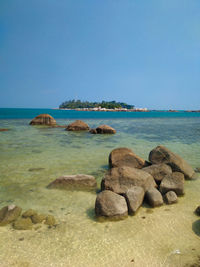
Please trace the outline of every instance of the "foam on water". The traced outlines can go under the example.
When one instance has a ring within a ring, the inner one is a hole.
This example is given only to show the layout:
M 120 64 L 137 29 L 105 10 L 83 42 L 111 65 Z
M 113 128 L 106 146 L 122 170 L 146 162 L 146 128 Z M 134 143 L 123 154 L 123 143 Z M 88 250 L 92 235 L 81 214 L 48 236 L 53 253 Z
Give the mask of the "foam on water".
M 2 128 L 10 128 L 10 131 L 0 133 L 0 208 L 6 205 L 15 204 L 20 206 L 25 210 L 31 207 L 42 213 L 54 214 L 59 224 L 56 228 L 43 227 L 35 231 L 14 231 L 11 226 L 0 227 L 0 266 L 139 266 L 189 266 L 196 262 L 200 253 L 200 223 L 198 217 L 192 212 L 200 203 L 199 195 L 200 179 L 185 182 L 185 196 L 180 198 L 178 204 L 152 209 L 145 205 L 141 207 L 137 215 L 118 222 L 105 222 L 101 223 L 96 220 L 94 214 L 95 193 L 87 192 L 76 192 L 56 190 L 50 190 L 46 188 L 49 183 L 60 175 L 82 173 L 95 175 L 99 185 L 107 168 L 109 152 L 114 148 L 124 146 L 131 148 L 139 155 L 147 159 L 149 151 L 159 144 L 165 145 L 185 158 L 194 168 L 200 166 L 200 118 L 180 119 L 148 119 L 85 120 L 92 127 L 104 123 L 108 124 L 117 129 L 117 135 L 92 135 L 88 133 L 80 133 L 68 132 L 61 128 L 30 127 L 27 120 L 12 120 L 0 122 Z M 57 120 L 61 124 L 66 124 L 66 120 Z M 28 171 L 32 168 L 37 170 Z

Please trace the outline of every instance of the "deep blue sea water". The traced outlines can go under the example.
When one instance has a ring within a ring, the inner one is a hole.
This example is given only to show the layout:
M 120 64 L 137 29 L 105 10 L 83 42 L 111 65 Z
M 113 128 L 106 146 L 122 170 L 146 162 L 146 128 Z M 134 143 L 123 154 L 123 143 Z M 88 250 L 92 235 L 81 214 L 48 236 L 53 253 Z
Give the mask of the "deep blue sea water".
M 47 109 L 38 109 L 18 108 L 0 108 L 0 119 L 23 119 L 27 118 L 29 119 L 33 118 L 38 115 L 43 113 L 47 113 L 54 117 L 56 119 L 62 118 L 71 119 L 87 119 L 98 118 L 102 119 L 106 118 L 110 119 L 121 118 L 181 118 L 200 117 L 200 113 L 188 112 L 183 111 L 175 112 L 158 111 L 142 112 L 104 112 L 82 111 L 67 110 Z

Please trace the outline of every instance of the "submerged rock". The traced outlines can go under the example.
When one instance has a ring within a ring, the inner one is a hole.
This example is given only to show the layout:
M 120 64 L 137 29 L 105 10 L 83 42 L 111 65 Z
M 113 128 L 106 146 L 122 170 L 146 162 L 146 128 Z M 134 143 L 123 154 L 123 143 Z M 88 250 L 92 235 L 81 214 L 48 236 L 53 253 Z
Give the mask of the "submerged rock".
M 178 155 L 170 151 L 170 150 L 163 146 L 158 146 L 152 150 L 149 155 L 149 161 L 154 164 L 165 163 L 171 166 L 172 170 L 175 172 L 180 172 L 184 174 L 186 179 L 193 179 L 194 177 L 194 171 L 192 167 L 183 159 Z
M 68 125 L 66 128 L 67 131 L 88 131 L 89 129 L 88 123 L 87 125 L 85 122 L 84 122 L 80 120 L 76 120 L 76 121 Z
M 184 194 L 184 175 L 182 173 L 178 172 L 174 172 L 174 173 L 167 175 L 164 177 L 160 185 L 160 192 L 163 194 L 167 193 L 169 191 L 173 191 L 179 196 Z
M 46 224 L 50 226 L 54 226 L 56 223 L 56 221 L 54 217 L 55 216 L 49 215 L 46 217 L 45 224 Z
M 173 204 L 178 202 L 178 199 L 176 193 L 173 191 L 168 191 L 165 195 L 165 200 L 167 204 Z
M 144 191 L 142 187 L 134 186 L 132 187 L 126 191 L 125 196 L 127 202 L 129 214 L 133 216 L 142 204 L 144 199 Z
M 56 125 L 56 121 L 51 115 L 47 114 L 41 114 L 37 116 L 30 122 L 30 125 L 45 125 L 52 126 Z
M 95 206 L 95 210 L 96 216 L 100 216 L 117 219 L 120 219 L 127 216 L 128 214 L 128 209 L 126 201 L 124 197 L 117 194 L 111 191 L 107 190 L 106 190 L 104 191 L 103 191 L 97 195 Z
M 33 224 L 30 218 L 23 218 L 21 217 L 17 219 L 13 224 L 13 228 L 17 230 L 31 230 L 33 226 Z
M 117 131 L 113 128 L 107 125 L 102 125 L 98 126 L 96 129 L 92 129 L 91 128 L 90 133 L 95 134 L 115 134 L 116 132 Z
M 9 129 L 5 128 L 0 128 L 0 132 L 9 131 Z
M 42 214 L 36 214 L 38 213 L 35 214 L 31 216 L 31 220 L 34 224 L 41 223 L 44 221 L 45 221 L 45 220 L 47 216 Z
M 29 209 L 23 213 L 22 216 L 22 217 L 27 218 L 35 215 L 38 213 L 36 211 L 32 209 Z
M 112 150 L 109 156 L 109 164 L 110 168 L 119 167 L 125 166 L 132 167 L 140 169 L 146 166 L 146 161 L 135 154 L 134 153 L 131 149 L 127 148 L 117 148 L 113 150 Z
M 14 221 L 20 216 L 22 209 L 19 207 L 14 205 L 11 205 L 3 207 L 0 211 L 0 226 L 3 226 L 8 224 Z
M 117 168 L 113 168 L 109 170 L 105 177 L 102 181 L 101 186 L 102 190 L 110 190 L 116 193 L 121 194 L 125 194 L 127 190 L 131 188 L 133 186 L 139 186 L 143 188 L 145 192 L 150 188 L 152 187 L 156 187 L 157 186 L 152 176 L 148 173 L 142 170 L 134 168 L 128 167 L 121 167 Z
M 196 215 L 200 216 L 200 206 L 198 206 L 195 210 Z
M 163 179 L 165 175 L 170 174 L 172 174 L 172 170 L 171 167 L 166 164 L 162 163 L 158 164 L 154 164 L 150 166 L 143 168 L 142 170 L 147 172 L 152 175 L 155 180 L 155 181 L 159 183 Z
M 151 188 L 148 190 L 147 191 L 145 196 L 150 206 L 155 207 L 157 207 L 163 205 L 163 198 L 160 192 L 155 188 Z
M 95 176 L 80 174 L 76 175 L 70 175 L 62 176 L 58 178 L 51 183 L 46 187 L 50 188 L 67 189 L 82 190 L 87 190 L 96 189 L 97 185 L 96 179 L 93 177 Z
M 44 168 L 31 168 L 27 170 L 31 172 L 37 171 L 40 171 L 46 169 Z

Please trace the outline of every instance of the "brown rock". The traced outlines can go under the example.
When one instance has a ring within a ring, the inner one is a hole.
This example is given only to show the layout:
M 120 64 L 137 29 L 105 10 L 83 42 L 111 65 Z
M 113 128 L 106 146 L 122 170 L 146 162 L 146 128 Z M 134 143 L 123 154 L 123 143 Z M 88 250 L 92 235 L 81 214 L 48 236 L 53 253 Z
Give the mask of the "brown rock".
M 125 198 L 111 191 L 107 190 L 106 190 L 104 191 L 103 191 L 97 195 L 95 206 L 95 210 L 96 216 L 102 216 L 111 218 L 120 219 L 127 216 L 128 214 L 128 209 Z
M 168 191 L 165 195 L 165 200 L 167 204 L 173 204 L 178 202 L 178 199 L 176 193 L 173 191 Z
M 98 126 L 96 129 L 92 129 L 91 128 L 90 133 L 95 134 L 115 134 L 116 132 L 117 131 L 113 128 L 107 125 L 102 125 Z
M 109 164 L 110 168 L 126 166 L 132 167 L 140 169 L 146 166 L 146 161 L 135 154 L 131 149 L 125 148 L 117 148 L 113 150 L 112 150 L 109 156 Z
M 22 217 L 27 218 L 37 214 L 37 212 L 35 210 L 29 209 L 23 213 L 22 216 Z
M 0 132 L 9 131 L 9 129 L 5 128 L 0 128 Z
M 161 193 L 155 188 L 150 188 L 146 193 L 146 195 L 145 196 L 150 206 L 155 207 L 157 207 L 163 205 L 163 199 Z
M 173 173 L 172 172 L 172 171 L 171 167 L 166 164 L 162 163 L 160 164 L 154 164 L 150 166 L 143 168 L 142 170 L 147 172 L 152 175 L 155 180 L 159 183 L 163 179 L 165 175 Z
M 13 228 L 17 230 L 31 230 L 33 225 L 31 219 L 29 218 L 21 218 L 21 217 L 17 219 L 13 224 Z
M 52 126 L 56 125 L 56 121 L 51 115 L 47 114 L 41 114 L 37 116 L 30 122 L 30 125 L 45 125 Z
M 194 175 L 194 171 L 190 165 L 183 159 L 178 155 L 170 151 L 170 150 L 163 146 L 158 146 L 152 150 L 149 155 L 149 161 L 154 164 L 162 163 L 166 163 L 167 165 L 171 166 L 173 172 L 182 172 L 185 176 L 186 179 L 192 179 Z
M 37 214 L 37 213 L 33 215 L 32 214 L 31 219 L 34 224 L 41 223 L 44 221 L 45 221 L 45 220 L 47 216 L 42 214 Z
M 68 125 L 66 129 L 68 131 L 88 131 L 89 129 L 88 123 L 87 125 L 85 122 L 84 122 L 80 120 L 76 120 L 76 121 Z
M 53 215 L 49 215 L 46 217 L 45 224 L 46 224 L 50 226 L 54 226 L 56 223 L 55 219 Z
M 163 194 L 167 193 L 169 191 L 173 191 L 179 196 L 184 194 L 184 175 L 182 173 L 178 172 L 174 172 L 174 173 L 167 175 L 164 177 L 160 185 L 160 192 Z
M 127 202 L 129 214 L 132 215 L 134 215 L 141 205 L 142 205 L 144 197 L 144 191 L 142 187 L 134 186 L 132 187 L 126 191 L 125 196 Z
M 152 176 L 148 173 L 139 169 L 127 167 L 121 167 L 117 168 L 113 168 L 109 170 L 105 177 L 102 181 L 101 186 L 102 190 L 110 190 L 116 193 L 121 194 L 125 194 L 127 190 L 131 188 L 133 186 L 139 186 L 143 188 L 145 192 L 151 187 L 155 187 L 157 186 Z
M 19 207 L 14 205 L 11 205 L 3 207 L 0 211 L 0 226 L 2 226 L 10 223 L 14 221 L 20 216 L 22 209 Z
M 62 176 L 58 178 L 48 185 L 48 188 L 53 188 L 64 189 L 85 190 L 89 190 L 94 189 L 97 187 L 97 183 L 95 178 L 94 177 L 90 175 L 79 174 L 77 175 L 70 175 Z

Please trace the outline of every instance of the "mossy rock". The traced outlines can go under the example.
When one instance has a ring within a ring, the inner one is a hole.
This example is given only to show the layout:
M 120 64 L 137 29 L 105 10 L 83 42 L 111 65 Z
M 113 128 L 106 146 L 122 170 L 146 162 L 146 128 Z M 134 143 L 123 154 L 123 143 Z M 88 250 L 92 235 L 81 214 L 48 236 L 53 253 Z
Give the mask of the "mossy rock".
M 49 214 L 46 218 L 45 223 L 46 224 L 50 226 L 54 226 L 56 223 L 54 216 L 50 215 Z
M 29 209 L 23 213 L 22 216 L 22 217 L 27 218 L 38 214 L 37 213 L 36 211 L 32 209 Z
M 13 228 L 17 230 L 31 230 L 33 225 L 33 224 L 30 218 L 23 218 L 21 217 L 17 219 L 13 224 Z
M 3 207 L 0 211 L 0 226 L 3 226 L 8 224 L 14 221 L 20 216 L 22 209 L 19 207 L 14 205 L 11 205 Z
M 45 221 L 45 220 L 47 216 L 42 214 L 36 214 L 38 213 L 34 214 L 35 215 L 31 216 L 31 219 L 34 224 L 41 223 L 44 221 Z

